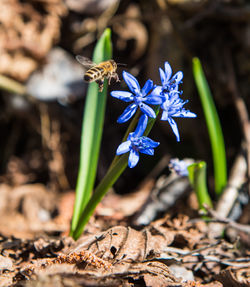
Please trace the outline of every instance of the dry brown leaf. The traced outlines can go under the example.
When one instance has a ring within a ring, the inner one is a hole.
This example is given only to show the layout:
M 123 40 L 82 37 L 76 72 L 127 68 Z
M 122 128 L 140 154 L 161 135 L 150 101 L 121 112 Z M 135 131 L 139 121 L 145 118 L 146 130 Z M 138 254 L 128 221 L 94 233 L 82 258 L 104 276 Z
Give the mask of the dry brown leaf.
M 0 187 L 0 200 L 2 203 L 0 212 L 1 216 L 0 227 L 1 232 L 6 235 L 11 234 L 15 236 L 28 238 L 32 232 L 33 234 L 40 231 L 40 232 L 44 232 L 44 230 L 49 229 L 56 230 L 56 225 L 51 222 L 51 215 L 56 208 L 56 200 L 54 200 L 55 194 L 49 190 L 42 184 L 29 184 L 13 187 L 3 184 Z
M 60 27 L 61 23 L 60 18 L 66 14 L 67 10 L 62 0 L 54 0 L 40 1 L 39 5 L 36 5 L 35 1 L 5 0 L 1 0 L 0 23 L 0 60 L 1 64 L 0 69 L 0 73 L 13 77 L 18 80 L 24 81 L 36 68 L 38 64 L 37 61 L 45 56 L 51 48 L 54 43 L 58 40 L 60 33 Z
M 107 261 L 118 262 L 122 260 L 139 262 L 160 253 L 162 249 L 162 247 L 167 246 L 173 241 L 174 235 L 166 229 L 165 230 L 151 226 L 140 231 L 137 231 L 129 227 L 116 226 L 98 234 L 88 236 L 84 236 L 77 241 L 75 246 L 71 249 L 69 253 L 76 252 L 83 250 L 88 250 Z
M 171 231 L 175 234 L 175 239 L 174 237 L 175 244 L 180 245 L 182 245 L 182 247 L 187 246 L 191 249 L 193 248 L 195 244 L 198 244 L 205 235 L 207 230 L 206 223 L 201 221 L 194 224 L 190 222 L 189 221 L 189 217 L 185 215 L 179 214 L 179 216 L 175 218 L 171 218 L 168 214 L 163 218 L 152 223 L 152 225 L 157 226 L 157 227 L 161 226 L 164 228 L 166 228 Z
M 107 193 L 100 204 L 99 204 L 95 213 L 99 216 L 106 217 L 110 220 L 111 219 L 115 219 L 120 220 L 133 215 L 141 209 L 147 200 L 149 196 L 151 190 L 154 185 L 154 180 L 150 179 L 142 185 L 138 191 L 132 193 L 121 195 L 111 192 Z
M 0 271 L 4 270 L 5 269 L 11 269 L 13 268 L 13 264 L 11 259 L 9 257 L 5 257 L 1 255 L 0 256 Z
M 247 268 L 235 269 L 230 268 L 222 271 L 219 274 L 215 276 L 217 280 L 221 282 L 224 285 L 222 286 L 241 287 L 249 287 L 250 285 L 250 267 Z
M 55 276 L 60 274 L 61 280 L 68 278 L 77 278 L 77 281 L 82 281 L 89 286 L 91 281 L 94 286 L 117 286 L 122 284 L 122 286 L 130 286 L 130 284 L 135 284 L 139 282 L 144 286 L 176 286 L 177 282 L 179 287 L 184 286 L 178 278 L 177 280 L 167 266 L 161 262 L 155 262 L 130 263 L 119 263 L 116 267 L 109 270 L 105 270 L 98 268 L 93 269 L 84 267 L 79 264 L 78 266 L 74 266 L 67 264 L 56 264 L 45 267 L 35 267 L 32 274 L 28 274 L 27 271 L 23 273 L 27 279 L 33 278 L 34 282 L 40 282 L 49 276 Z

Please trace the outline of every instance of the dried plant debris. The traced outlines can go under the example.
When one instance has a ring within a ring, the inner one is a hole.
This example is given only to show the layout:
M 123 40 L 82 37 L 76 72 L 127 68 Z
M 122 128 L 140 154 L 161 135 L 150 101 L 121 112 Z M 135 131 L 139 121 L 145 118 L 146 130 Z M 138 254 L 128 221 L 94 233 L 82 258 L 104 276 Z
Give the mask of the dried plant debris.
M 133 219 L 133 223 L 136 225 L 147 225 L 154 220 L 160 212 L 167 211 L 170 207 L 174 206 L 175 202 L 191 189 L 189 181 L 187 177 L 182 177 L 175 174 L 171 174 L 171 175 L 167 177 L 162 175 L 157 181 L 155 185 L 152 189 L 150 195 L 145 203 L 141 208 L 141 210 L 137 212 Z
M 76 253 L 77 252 L 83 249 L 86 249 L 106 260 L 110 260 L 114 263 L 126 260 L 127 261 L 142 261 L 152 257 L 161 252 L 162 246 L 166 246 L 170 244 L 173 240 L 173 234 L 170 232 L 164 232 L 160 227 L 156 228 L 152 226 L 144 229 L 142 231 L 138 231 L 129 227 L 116 226 L 98 234 L 88 236 L 84 236 L 78 241 L 73 249 Z
M 65 0 L 66 4 L 69 9 L 78 13 L 83 13 L 87 15 L 98 15 L 104 12 L 111 6 L 120 1 L 116 0 L 76 0 L 78 1 L 72 0 Z
M 38 239 L 33 240 L 14 238 L 16 237 L 9 238 L 4 236 L 0 234 L 0 248 L 1 252 L 0 263 L 0 286 L 9 286 L 10 284 L 5 283 L 2 285 L 2 282 L 13 281 L 12 284 L 15 280 L 15 276 L 23 278 L 20 274 L 19 270 L 25 267 L 21 266 L 26 266 L 27 262 L 31 262 L 33 260 L 37 261 L 40 258 L 46 258 L 55 257 L 57 252 L 58 252 L 69 246 L 72 242 L 71 238 L 54 239 L 50 239 L 47 237 L 41 237 Z
M 60 225 L 52 222 L 52 216 L 57 207 L 56 205 L 55 194 L 41 184 L 27 184 L 14 187 L 4 184 L 0 184 L 0 197 L 1 201 L 0 208 L 0 214 L 1 218 L 0 225 L 0 230 L 6 235 L 12 235 L 20 237 L 32 237 L 39 232 L 43 233 L 46 231 L 54 231 L 59 227 L 60 231 Z
M 208 239 L 205 228 L 202 224 L 190 222 L 186 216 L 173 219 L 167 218 L 154 222 L 140 231 L 129 227 L 117 226 L 102 232 L 90 235 L 83 235 L 78 241 L 73 243 L 69 238 L 59 241 L 44 240 L 30 241 L 15 240 L 2 244 L 3 253 L 6 258 L 11 258 L 12 262 L 2 261 L 13 273 L 13 280 L 17 282 L 28 280 L 35 280 L 34 282 L 45 280 L 52 280 L 57 274 L 61 280 L 76 278 L 79 284 L 89 284 L 101 286 L 116 286 L 131 283 L 133 287 L 138 282 L 144 286 L 222 286 L 226 280 L 236 281 L 241 284 L 246 284 L 250 270 L 250 261 L 244 250 L 239 249 L 236 245 L 230 244 L 222 240 L 214 240 Z M 10 255 L 21 246 L 22 253 L 16 252 L 14 261 Z M 200 278 L 201 282 L 211 282 L 205 285 L 198 282 L 195 278 Z M 246 285 L 229 285 L 223 286 L 248 286 Z M 20 264 L 26 260 L 29 264 Z M 216 279 L 222 283 L 212 281 Z
M 220 274 L 216 275 L 217 280 L 221 282 L 223 285 L 224 286 L 241 287 L 245 287 L 250 286 L 250 267 L 246 268 L 236 269 L 232 269 L 232 268 L 221 271 Z
M 30 1 L 12 0 L 1 0 L 0 25 L 0 60 L 1 64 L 0 69 L 0 73 L 10 76 L 23 82 L 38 66 L 37 61 L 43 58 L 51 48 L 54 43 L 59 39 L 61 22 L 60 18 L 66 14 L 67 10 L 63 0 Z

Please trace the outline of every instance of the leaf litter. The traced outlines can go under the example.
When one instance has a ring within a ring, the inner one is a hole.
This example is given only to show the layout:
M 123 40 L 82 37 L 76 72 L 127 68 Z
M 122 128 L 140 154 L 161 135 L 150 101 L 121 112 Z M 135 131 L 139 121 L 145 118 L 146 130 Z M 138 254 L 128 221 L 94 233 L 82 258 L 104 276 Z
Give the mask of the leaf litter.
M 56 195 L 52 193 L 41 185 L 33 184 L 25 184 L 13 189 L 2 203 L 2 213 L 0 245 L 1 250 L 0 265 L 0 286 L 35 286 L 39 283 L 49 287 L 56 283 L 60 286 L 154 286 L 224 286 L 247 286 L 249 279 L 250 261 L 249 252 L 240 241 L 230 243 L 223 239 L 211 237 L 209 226 L 203 219 L 192 219 L 188 216 L 180 214 L 176 215 L 166 214 L 142 227 L 138 225 L 129 226 L 129 222 L 135 222 L 133 214 L 144 212 L 143 206 L 150 204 L 149 198 L 157 185 L 151 178 L 136 192 L 123 196 L 111 193 L 106 196 L 96 211 L 82 236 L 75 242 L 71 237 L 59 235 L 69 229 L 70 217 L 64 214 L 65 209 L 73 211 L 74 193 L 65 193 L 61 200 L 55 201 Z M 158 184 L 160 190 L 166 185 L 165 193 L 173 188 L 169 177 L 164 185 Z M 46 222 L 38 215 L 40 209 L 46 209 L 49 216 Z M 12 190 L 6 184 L 1 186 L 1 190 Z M 32 202 L 32 209 L 26 208 L 25 202 Z M 10 222 L 11 215 L 15 220 L 9 226 L 3 222 Z M 57 216 L 51 216 L 56 208 Z M 19 230 L 24 228 L 26 222 L 26 229 L 23 233 Z M 178 179 L 172 177 L 173 183 Z M 133 200 L 134 205 L 128 205 Z M 155 192 L 162 196 L 162 192 Z
M 216 275 L 217 280 L 223 282 L 229 278 L 244 285 L 246 281 L 250 265 L 249 259 L 244 258 L 244 250 L 239 249 L 235 244 L 231 244 L 223 240 L 212 240 L 207 237 L 207 227 L 203 221 L 194 222 L 186 216 L 172 219 L 169 215 L 139 230 L 124 226 L 111 227 L 105 231 L 92 234 L 84 234 L 76 243 L 69 237 L 54 239 L 48 237 L 35 240 L 1 237 L 1 244 L 2 256 L 0 260 L 0 264 L 5 266 L 2 270 L 1 279 L 13 277 L 13 286 L 32 286 L 30 282 L 40 282 L 45 279 L 52 283 L 56 276 L 60 277 L 62 286 L 70 286 L 64 283 L 78 276 L 73 286 L 97 285 L 102 286 L 113 286 L 139 283 L 143 286 L 213 286 L 208 284 L 202 284 L 193 279 L 205 276 L 209 272 L 210 276 Z M 191 281 L 187 279 L 190 275 L 185 275 L 188 270 L 191 272 Z M 177 271 L 178 267 L 182 267 L 180 275 Z M 219 282 L 215 286 L 222 286 Z

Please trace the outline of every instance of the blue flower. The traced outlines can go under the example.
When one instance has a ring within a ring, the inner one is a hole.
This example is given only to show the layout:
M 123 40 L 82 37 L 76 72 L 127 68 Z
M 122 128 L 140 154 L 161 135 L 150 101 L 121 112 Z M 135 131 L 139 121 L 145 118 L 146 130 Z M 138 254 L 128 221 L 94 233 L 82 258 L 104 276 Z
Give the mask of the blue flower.
M 117 149 L 116 154 L 119 155 L 129 152 L 128 165 L 131 168 L 135 167 L 137 164 L 139 160 L 139 152 L 144 154 L 153 155 L 154 153 L 154 148 L 155 148 L 161 143 L 157 142 L 156 142 L 145 136 L 143 136 L 143 134 L 146 128 L 148 120 L 148 116 L 146 115 L 142 115 L 139 120 L 135 131 L 129 134 L 127 141 L 126 141 L 119 145 Z
M 191 164 L 188 164 L 186 161 L 182 160 L 177 159 L 179 158 L 175 158 L 170 160 L 169 167 L 170 169 L 175 171 L 178 175 L 183 176 L 188 176 L 188 171 L 187 167 Z
M 178 93 L 176 91 L 172 91 L 167 95 L 165 100 L 162 104 L 161 107 L 163 111 L 162 113 L 161 120 L 166 121 L 168 121 L 175 135 L 178 142 L 180 141 L 180 138 L 178 128 L 176 123 L 173 118 L 176 117 L 183 117 L 192 118 L 196 117 L 196 114 L 189 111 L 182 107 L 188 102 L 188 100 L 184 101 L 180 98 Z
M 176 74 L 172 76 L 172 70 L 170 64 L 167 62 L 165 62 L 165 72 L 159 67 L 161 81 L 163 86 L 158 86 L 154 88 L 151 94 L 153 96 L 157 96 L 162 98 L 161 110 L 163 110 L 161 120 L 168 121 L 176 137 L 178 142 L 180 141 L 179 131 L 176 123 L 173 118 L 176 117 L 183 117 L 192 118 L 196 117 L 196 114 L 191 112 L 182 107 L 189 101 L 183 101 L 180 97 L 181 91 L 179 91 L 179 86 L 182 82 L 183 77 L 183 73 L 180 71 L 176 73 Z
M 112 91 L 110 95 L 126 102 L 132 102 L 124 111 L 117 121 L 119 123 L 123 123 L 129 120 L 135 113 L 138 107 L 142 110 L 141 111 L 149 117 L 155 118 L 156 115 L 153 109 L 146 104 L 158 105 L 162 103 L 162 98 L 156 93 L 151 95 L 150 93 L 154 88 L 153 81 L 148 79 L 142 89 L 141 89 L 139 84 L 136 78 L 129 73 L 123 71 L 123 77 L 131 92 L 121 91 Z
M 172 91 L 178 91 L 179 84 L 182 83 L 183 75 L 184 74 L 180 71 L 178 72 L 171 78 L 172 74 L 172 70 L 170 64 L 167 62 L 166 61 L 164 65 L 165 69 L 165 73 L 161 68 L 159 68 L 160 76 L 162 84 L 162 90 L 164 93 L 168 93 Z

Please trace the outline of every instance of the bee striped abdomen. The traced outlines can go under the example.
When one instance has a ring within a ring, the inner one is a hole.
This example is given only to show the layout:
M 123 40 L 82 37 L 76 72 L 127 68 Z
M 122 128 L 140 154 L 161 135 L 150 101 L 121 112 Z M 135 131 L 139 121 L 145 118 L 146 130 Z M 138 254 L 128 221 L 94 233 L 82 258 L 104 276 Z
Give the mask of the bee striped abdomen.
M 84 76 L 84 80 L 87 82 L 90 82 L 95 81 L 103 77 L 104 69 L 101 67 L 93 67 L 87 71 Z

